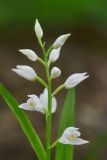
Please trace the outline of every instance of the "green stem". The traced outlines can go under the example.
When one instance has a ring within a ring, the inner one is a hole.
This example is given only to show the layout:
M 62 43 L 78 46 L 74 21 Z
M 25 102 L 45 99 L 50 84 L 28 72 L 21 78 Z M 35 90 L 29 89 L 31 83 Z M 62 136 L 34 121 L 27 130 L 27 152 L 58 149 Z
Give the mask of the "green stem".
M 44 80 L 43 80 L 38 76 L 37 75 L 36 80 L 45 87 L 47 88 L 47 85 Z
M 45 62 L 39 57 L 38 56 L 38 61 L 43 65 L 45 66 Z
M 51 156 L 51 149 L 50 151 L 49 147 L 51 143 L 51 115 L 52 103 L 52 99 L 51 84 L 51 78 L 48 78 L 48 113 L 50 114 L 47 115 L 46 130 L 46 148 L 47 156 L 47 160 L 50 160 Z
M 38 39 L 38 41 L 42 49 L 44 56 L 45 68 L 46 74 L 48 85 L 47 87 L 48 91 L 48 114 L 46 114 L 46 146 L 47 160 L 50 160 L 51 158 L 51 149 L 49 149 L 49 147 L 51 143 L 51 117 L 52 103 L 52 95 L 51 82 L 51 78 L 49 72 L 48 57 L 48 56 L 50 53 L 52 49 L 52 47 L 49 48 L 47 52 L 46 51 L 44 45 L 41 40 L 42 39 Z
M 38 37 L 38 42 L 40 45 L 42 49 L 44 56 L 46 53 L 46 52 L 43 42 L 42 44 L 42 40 L 39 38 Z
M 44 59 L 46 63 L 45 70 L 46 70 L 46 74 L 48 83 L 48 113 L 50 114 L 46 115 L 47 122 L 46 120 L 46 146 L 47 160 L 50 160 L 51 156 L 51 149 L 50 151 L 49 147 L 51 143 L 51 116 L 52 102 L 52 98 L 51 83 L 51 78 L 49 74 L 49 70 L 47 56 L 45 52 L 44 57 Z
M 50 46 L 47 52 L 47 58 L 53 49 L 53 46 Z
M 52 96 L 54 96 L 59 92 L 65 87 L 64 84 L 60 85 L 52 94 Z
M 59 142 L 58 143 L 58 139 L 48 148 L 51 149 L 56 146 Z

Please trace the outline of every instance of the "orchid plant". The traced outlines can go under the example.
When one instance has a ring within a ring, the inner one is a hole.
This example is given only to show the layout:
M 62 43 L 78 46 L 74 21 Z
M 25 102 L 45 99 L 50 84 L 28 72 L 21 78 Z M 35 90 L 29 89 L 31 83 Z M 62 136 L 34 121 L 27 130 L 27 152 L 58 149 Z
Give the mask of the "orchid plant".
M 62 35 L 56 39 L 53 43 L 49 48 L 50 49 L 46 49 L 46 44 L 42 41 L 43 35 L 43 31 L 41 26 L 37 19 L 36 20 L 35 27 L 34 27 L 37 39 L 43 53 L 43 58 L 39 57 L 33 50 L 29 49 L 22 49 L 18 50 L 30 60 L 34 62 L 38 61 L 44 67 L 46 74 L 46 81 L 41 78 L 39 74 L 31 67 L 26 65 L 17 65 L 16 68 L 12 69 L 16 74 L 30 81 L 36 81 L 40 83 L 44 88 L 42 93 L 38 96 L 34 94 L 28 95 L 28 99 L 27 102 L 25 102 L 19 105 L 13 97 L 1 83 L 0 86 L 0 93 L 8 105 L 15 115 L 21 125 L 21 126 L 23 130 L 34 150 L 39 160 L 51 160 L 52 156 L 51 157 L 52 150 L 55 146 L 56 148 L 56 155 L 55 159 L 58 160 L 73 160 L 73 150 L 72 146 L 75 145 L 80 145 L 88 143 L 88 141 L 78 137 L 80 137 L 81 133 L 79 132 L 79 128 L 75 128 L 74 119 L 74 110 L 69 108 L 74 108 L 75 98 L 75 87 L 81 82 L 89 77 L 90 76 L 86 73 L 88 72 L 82 73 L 76 73 L 71 75 L 66 79 L 64 83 L 59 86 L 54 90 L 52 88 L 52 80 L 58 78 L 61 74 L 61 70 L 57 67 L 56 66 L 52 68 L 51 69 L 51 65 L 55 63 L 58 59 L 60 56 L 60 52 L 62 47 L 68 38 L 71 34 L 70 33 Z M 52 143 L 51 137 L 52 129 L 52 117 L 55 112 L 56 112 L 57 108 L 57 103 L 56 96 L 62 89 L 66 89 L 70 91 L 67 97 L 61 118 L 59 129 L 58 136 L 55 141 L 55 142 Z M 42 113 L 44 117 L 45 115 L 46 121 L 46 143 L 45 148 L 43 145 L 40 139 L 23 110 L 36 111 Z M 66 149 L 67 147 L 68 146 L 71 148 Z

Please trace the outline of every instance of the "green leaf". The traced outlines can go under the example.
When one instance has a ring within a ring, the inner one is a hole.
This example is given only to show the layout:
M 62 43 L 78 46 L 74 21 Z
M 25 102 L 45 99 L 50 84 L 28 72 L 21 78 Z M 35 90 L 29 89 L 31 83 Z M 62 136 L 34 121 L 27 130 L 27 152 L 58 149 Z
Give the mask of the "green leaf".
M 61 117 L 59 128 L 58 133 L 58 139 L 62 134 L 63 132 L 67 127 L 74 126 L 75 113 L 74 109 L 75 101 L 75 88 L 74 88 L 69 91 L 67 96 L 66 99 L 63 110 Z M 55 160 L 73 160 L 73 147 L 69 145 L 59 144 L 56 147 L 56 155 Z
M 21 126 L 22 129 L 27 137 L 29 141 L 29 142 L 33 148 L 39 160 L 46 160 L 46 154 L 43 146 L 40 140 L 33 127 L 31 123 L 26 115 L 22 110 L 18 108 L 18 104 L 14 98 L 4 86 L 0 83 L 0 94 L 13 113 L 19 122 Z
M 104 149 L 103 148 L 107 146 L 107 130 L 106 133 L 101 134 L 103 135 L 98 136 L 94 142 L 90 147 L 90 148 L 87 153 L 86 153 L 84 157 L 82 157 L 82 160 L 94 160 L 98 158 L 99 153 L 102 153 L 100 152 Z

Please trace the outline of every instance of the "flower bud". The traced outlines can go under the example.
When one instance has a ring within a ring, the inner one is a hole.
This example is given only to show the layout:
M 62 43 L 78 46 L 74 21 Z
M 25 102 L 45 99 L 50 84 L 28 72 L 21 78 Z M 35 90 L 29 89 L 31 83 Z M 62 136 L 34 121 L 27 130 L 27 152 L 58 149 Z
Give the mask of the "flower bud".
M 24 65 L 18 65 L 17 64 L 16 69 L 12 69 L 12 71 L 13 71 L 20 76 L 30 81 L 35 81 L 37 75 L 32 67 Z
M 85 73 L 79 73 L 73 74 L 67 78 L 67 79 L 64 84 L 65 84 L 65 88 L 68 89 L 72 88 L 76 86 L 81 82 L 89 77 L 89 74 L 88 76 L 86 71 Z
M 43 31 L 40 24 L 39 23 L 37 19 L 36 18 L 35 29 L 34 27 L 37 38 L 42 38 L 43 36 Z
M 37 54 L 33 51 L 29 49 L 20 49 L 22 50 L 18 50 L 23 54 L 29 59 L 30 59 L 30 60 L 35 62 L 38 58 Z
M 58 48 L 62 46 L 63 46 L 66 41 L 71 34 L 71 33 L 67 34 L 62 35 L 56 39 L 54 43 L 53 42 L 53 46 L 54 48 Z
M 52 63 L 55 63 L 53 62 L 57 61 L 58 57 L 59 59 L 60 54 L 61 46 L 60 48 L 54 49 L 52 50 L 49 57 L 49 61 Z
M 53 79 L 58 78 L 61 74 L 61 70 L 59 68 L 55 67 L 53 67 L 51 71 L 51 76 Z

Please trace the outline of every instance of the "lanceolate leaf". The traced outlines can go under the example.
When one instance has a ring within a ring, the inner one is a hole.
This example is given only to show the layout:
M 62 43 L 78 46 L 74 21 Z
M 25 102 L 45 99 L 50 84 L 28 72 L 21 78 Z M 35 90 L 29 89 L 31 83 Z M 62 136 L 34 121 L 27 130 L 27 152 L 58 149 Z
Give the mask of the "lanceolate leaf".
M 75 100 L 75 90 L 74 88 L 70 90 L 66 98 L 66 99 L 63 110 L 61 117 L 60 124 L 59 123 L 58 137 L 60 137 L 61 136 L 63 132 L 67 127 L 74 126 L 74 120 L 75 114 L 74 116 L 75 112 L 74 110 Z M 73 147 L 69 145 L 59 144 L 58 144 L 56 148 L 56 155 L 55 160 L 73 160 Z
M 29 142 L 33 148 L 39 160 L 46 160 L 46 154 L 43 146 L 40 140 L 28 118 L 24 112 L 20 109 L 18 108 L 18 104 L 16 100 L 14 98 L 4 86 L 0 83 L 0 94 L 8 106 L 16 117 L 20 124 L 22 129 L 27 137 L 29 141 Z

